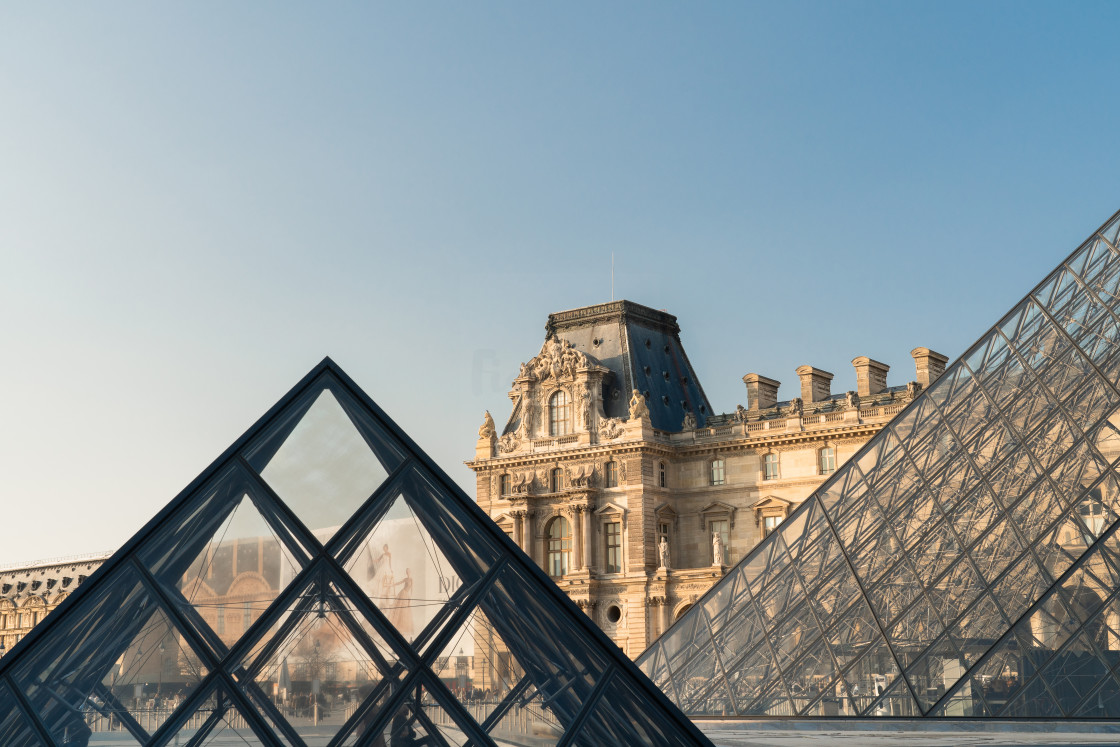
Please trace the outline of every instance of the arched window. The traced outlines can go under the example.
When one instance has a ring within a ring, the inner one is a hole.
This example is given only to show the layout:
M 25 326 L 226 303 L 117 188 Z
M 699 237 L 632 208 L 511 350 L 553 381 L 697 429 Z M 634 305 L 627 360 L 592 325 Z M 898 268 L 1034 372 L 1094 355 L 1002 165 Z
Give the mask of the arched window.
M 507 496 L 511 494 L 511 476 L 508 474 L 502 474 L 499 479 L 499 491 L 501 496 Z
M 550 479 L 549 483 L 550 491 L 554 493 L 559 492 L 563 489 L 563 474 L 561 468 L 553 468 L 550 473 Z
M 549 436 L 561 436 L 569 433 L 570 407 L 566 391 L 559 390 L 550 397 L 549 408 Z
M 663 461 L 659 463 L 659 487 L 664 488 L 667 486 L 666 473 L 666 466 Z
M 556 577 L 567 574 L 569 570 L 572 544 L 572 537 L 570 524 L 564 517 L 555 517 L 549 525 L 548 534 L 548 571 L 551 576 Z
M 607 461 L 604 468 L 605 483 L 605 487 L 610 488 L 618 487 L 618 466 L 616 461 Z
M 825 447 L 819 450 L 819 474 L 824 475 L 830 474 L 836 470 L 835 453 L 834 448 L 830 447 Z
M 722 458 L 718 458 L 711 461 L 710 476 L 710 484 L 714 486 L 725 484 L 725 463 Z

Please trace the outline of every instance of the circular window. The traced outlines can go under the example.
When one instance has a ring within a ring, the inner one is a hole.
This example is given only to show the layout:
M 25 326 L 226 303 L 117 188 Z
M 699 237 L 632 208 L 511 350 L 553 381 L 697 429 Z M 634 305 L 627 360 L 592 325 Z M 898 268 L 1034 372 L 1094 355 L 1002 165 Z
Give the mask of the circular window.
M 619 606 L 615 605 L 611 605 L 606 612 L 607 621 L 610 623 L 617 623 L 621 618 L 622 612 Z

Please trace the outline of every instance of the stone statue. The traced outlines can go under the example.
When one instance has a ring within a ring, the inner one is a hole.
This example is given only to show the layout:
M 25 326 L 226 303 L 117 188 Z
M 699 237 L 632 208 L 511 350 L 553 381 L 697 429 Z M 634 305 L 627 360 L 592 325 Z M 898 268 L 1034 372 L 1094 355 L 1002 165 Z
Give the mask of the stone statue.
M 478 432 L 480 439 L 491 439 L 495 434 L 496 430 L 494 420 L 487 409 L 484 416 L 484 421 Z
M 668 541 L 666 537 L 662 536 L 658 545 L 659 559 L 659 568 L 661 569 L 670 570 L 670 549 Z
M 589 388 L 586 388 L 582 391 L 581 396 L 583 415 L 583 425 L 586 430 L 591 430 L 592 412 L 593 411 L 592 404 L 593 398 Z
M 747 420 L 747 416 L 748 412 L 746 408 L 740 404 L 736 408 L 736 417 L 739 422 L 744 422 Z
M 803 410 L 803 400 L 799 397 L 795 397 L 790 400 L 788 414 L 793 417 L 801 417 Z
M 649 411 L 644 397 L 638 389 L 633 389 L 631 398 L 629 404 L 629 419 L 637 419 L 645 417 L 649 417 Z
M 723 545 L 718 531 L 713 531 L 712 537 L 713 557 L 713 566 L 722 566 L 726 564 Z
M 682 423 L 682 430 L 694 430 L 697 426 L 697 419 L 694 413 L 691 410 L 685 413 Z
M 920 382 L 912 381 L 907 383 L 907 396 L 912 399 L 917 397 L 922 390 L 922 386 Z
M 847 391 L 845 396 L 846 400 L 846 404 L 849 409 L 859 409 L 860 403 L 859 395 L 854 391 Z

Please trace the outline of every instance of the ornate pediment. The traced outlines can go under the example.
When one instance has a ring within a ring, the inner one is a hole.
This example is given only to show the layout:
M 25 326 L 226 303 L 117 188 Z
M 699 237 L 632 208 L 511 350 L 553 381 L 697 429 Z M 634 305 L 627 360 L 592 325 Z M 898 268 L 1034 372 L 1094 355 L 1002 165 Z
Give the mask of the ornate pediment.
M 602 506 L 595 510 L 595 514 L 601 517 L 610 516 L 610 515 L 625 516 L 627 510 L 618 504 L 613 502 L 605 502 Z
M 771 495 L 767 495 L 757 501 L 752 505 L 752 509 L 759 513 L 767 510 L 780 510 L 785 513 L 792 504 L 792 502 L 776 496 Z
M 734 529 L 734 519 L 737 508 L 727 503 L 720 501 L 715 501 L 708 504 L 700 510 L 701 529 L 706 529 L 707 522 L 714 519 L 720 519 L 727 518 L 730 522 L 730 527 Z
M 527 363 L 521 365 L 518 379 L 533 382 L 544 382 L 550 379 L 574 378 L 577 370 L 597 367 L 599 363 L 586 354 L 576 349 L 569 341 L 553 336 L 545 341 L 539 353 Z

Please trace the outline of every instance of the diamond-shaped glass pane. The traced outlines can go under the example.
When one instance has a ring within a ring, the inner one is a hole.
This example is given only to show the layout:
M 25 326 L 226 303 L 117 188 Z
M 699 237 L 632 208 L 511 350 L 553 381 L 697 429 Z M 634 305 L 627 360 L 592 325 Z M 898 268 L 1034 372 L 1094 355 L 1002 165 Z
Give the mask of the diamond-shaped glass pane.
M 288 544 L 281 540 L 276 526 L 268 522 L 250 494 L 251 482 L 240 470 L 233 470 L 212 489 L 204 492 L 202 499 L 169 531 L 153 537 L 141 552 L 142 560 L 179 603 L 191 620 L 206 624 L 203 633 L 212 633 L 226 649 L 236 643 L 298 573 L 302 562 Z
M 403 460 L 399 445 L 367 414 L 361 411 L 338 383 L 329 380 L 303 397 L 303 401 L 256 441 L 247 454 L 247 459 L 272 489 L 321 540 L 326 541 L 365 502 Z
M 269 703 L 262 712 L 280 715 L 304 740 L 329 739 L 339 732 L 370 697 L 401 677 L 403 668 L 393 651 L 368 623 L 364 625 L 355 616 L 353 608 L 335 584 L 320 577 L 293 599 L 286 615 L 279 619 L 271 637 L 262 639 L 247 657 L 248 680 L 255 684 L 258 697 L 263 696 Z

